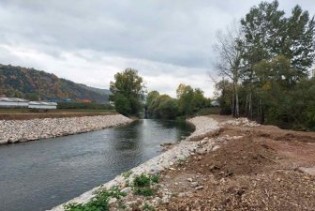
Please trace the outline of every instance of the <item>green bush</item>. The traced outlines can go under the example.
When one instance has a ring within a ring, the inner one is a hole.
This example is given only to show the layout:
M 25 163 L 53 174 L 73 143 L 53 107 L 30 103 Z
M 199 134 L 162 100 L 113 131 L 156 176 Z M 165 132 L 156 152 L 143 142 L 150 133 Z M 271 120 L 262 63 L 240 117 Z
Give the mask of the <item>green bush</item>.
M 125 171 L 127 172 L 123 172 L 122 175 L 125 179 L 129 178 L 129 176 L 134 172 L 130 171 Z
M 209 108 L 204 108 L 199 110 L 196 114 L 197 115 L 210 115 L 214 114 L 219 115 L 220 113 L 220 108 L 218 107 L 211 107 Z
M 142 174 L 140 175 L 136 177 L 135 176 L 134 183 L 133 181 L 135 187 L 144 187 L 149 186 L 153 183 L 158 183 L 159 181 L 159 175 L 150 175 Z
M 134 193 L 137 195 L 150 196 L 154 195 L 154 191 L 151 187 L 152 184 L 154 183 L 158 183 L 159 181 L 159 176 L 157 175 L 149 175 L 141 174 L 134 179 L 133 183 L 134 189 Z
M 148 187 L 143 187 L 139 188 L 135 188 L 134 193 L 137 195 L 147 196 L 151 196 L 154 195 L 154 192 L 152 188 Z
M 134 180 L 134 186 L 137 187 L 141 187 L 150 186 L 151 182 L 150 181 L 150 176 L 144 175 L 146 174 L 141 174 L 141 175 L 136 177 Z
M 150 180 L 151 178 L 152 183 L 158 183 L 159 181 L 159 175 L 151 175 Z
M 143 211 L 155 211 L 155 208 L 151 205 L 147 203 L 145 203 L 142 208 Z
M 60 109 L 87 109 L 104 110 L 113 110 L 113 106 L 109 105 L 111 104 L 106 104 L 88 103 L 70 102 L 59 102 L 57 108 Z
M 126 194 L 122 192 L 117 188 L 119 187 L 114 187 L 108 190 L 103 190 L 97 193 L 96 196 L 91 199 L 88 203 L 84 204 L 78 204 L 74 203 L 68 204 L 64 206 L 65 210 L 66 211 L 108 211 L 109 209 L 109 205 L 108 203 L 110 198 L 115 198 L 119 199 L 122 197 L 126 196 Z

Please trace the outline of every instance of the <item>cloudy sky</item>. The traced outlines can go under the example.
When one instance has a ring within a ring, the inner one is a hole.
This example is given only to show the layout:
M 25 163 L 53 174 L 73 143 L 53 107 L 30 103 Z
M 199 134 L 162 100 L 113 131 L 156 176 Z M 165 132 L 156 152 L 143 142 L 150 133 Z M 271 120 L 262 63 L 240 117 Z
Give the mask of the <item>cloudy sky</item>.
M 148 90 L 155 90 L 175 96 L 175 90 L 179 83 L 183 83 L 203 89 L 208 97 L 213 93 L 213 83 L 208 76 L 209 71 L 215 77 L 215 70 L 212 65 L 215 58 L 215 53 L 212 48 L 217 30 L 224 30 L 227 26 L 243 17 L 253 5 L 257 5 L 260 1 L 250 0 L 157 0 L 36 0 L 0 0 L 0 63 L 30 67 L 43 70 L 77 82 L 100 88 L 107 88 L 115 73 L 123 70 L 128 67 L 136 68 L 144 79 Z M 280 8 L 288 12 L 298 3 L 312 14 L 315 14 L 315 0 L 280 0 Z

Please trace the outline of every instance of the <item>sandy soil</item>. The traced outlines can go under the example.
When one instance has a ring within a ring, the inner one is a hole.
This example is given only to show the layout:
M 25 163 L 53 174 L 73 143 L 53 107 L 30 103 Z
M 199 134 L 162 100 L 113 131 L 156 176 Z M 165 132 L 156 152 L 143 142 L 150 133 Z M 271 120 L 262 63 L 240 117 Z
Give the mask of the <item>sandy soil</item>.
M 194 155 L 182 163 L 175 164 L 172 169 L 162 173 L 161 187 L 168 190 L 171 196 L 169 200 L 154 209 L 159 210 L 315 210 L 315 133 L 283 130 L 273 126 L 255 126 L 224 124 L 221 133 L 211 139 L 220 139 L 220 148 L 216 151 Z M 226 117 L 212 116 L 222 124 L 230 119 Z M 159 190 L 161 195 L 163 190 Z

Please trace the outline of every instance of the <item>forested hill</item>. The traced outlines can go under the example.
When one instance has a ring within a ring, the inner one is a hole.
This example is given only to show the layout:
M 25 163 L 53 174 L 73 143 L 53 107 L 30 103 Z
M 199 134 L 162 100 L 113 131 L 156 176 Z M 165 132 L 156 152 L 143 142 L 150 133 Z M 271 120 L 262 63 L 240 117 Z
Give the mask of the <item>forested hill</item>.
M 67 99 L 71 99 L 73 101 L 91 100 L 91 101 L 99 103 L 104 103 L 108 102 L 109 90 L 103 89 L 92 88 L 82 84 L 78 84 L 71 81 L 59 78 L 53 74 L 50 74 L 43 71 L 39 71 L 32 68 L 19 67 L 8 65 L 0 65 L 0 96 L 4 95 L 8 97 L 20 97 L 25 98 L 31 100 L 48 100 L 63 101 Z

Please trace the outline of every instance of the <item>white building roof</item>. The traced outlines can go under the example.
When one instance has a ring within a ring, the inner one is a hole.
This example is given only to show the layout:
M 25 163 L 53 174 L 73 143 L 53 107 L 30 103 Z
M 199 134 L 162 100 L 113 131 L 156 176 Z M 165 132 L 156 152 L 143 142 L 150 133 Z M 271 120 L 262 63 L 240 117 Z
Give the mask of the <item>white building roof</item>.
M 30 102 L 28 100 L 20 98 L 14 98 L 0 97 L 0 102 Z
M 57 106 L 57 103 L 53 102 L 49 102 L 39 101 L 31 101 L 30 100 L 29 105 L 46 105 L 53 106 Z

